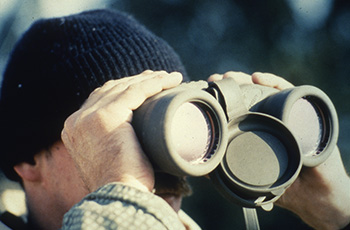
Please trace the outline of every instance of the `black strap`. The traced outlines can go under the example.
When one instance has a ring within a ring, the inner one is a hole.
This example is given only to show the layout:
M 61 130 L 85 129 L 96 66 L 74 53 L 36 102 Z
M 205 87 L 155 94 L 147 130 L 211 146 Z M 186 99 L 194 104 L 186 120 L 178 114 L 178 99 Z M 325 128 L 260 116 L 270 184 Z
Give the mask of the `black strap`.
M 0 215 L 0 221 L 4 224 L 11 229 L 16 230 L 26 230 L 26 225 L 22 218 L 19 217 L 7 211 Z

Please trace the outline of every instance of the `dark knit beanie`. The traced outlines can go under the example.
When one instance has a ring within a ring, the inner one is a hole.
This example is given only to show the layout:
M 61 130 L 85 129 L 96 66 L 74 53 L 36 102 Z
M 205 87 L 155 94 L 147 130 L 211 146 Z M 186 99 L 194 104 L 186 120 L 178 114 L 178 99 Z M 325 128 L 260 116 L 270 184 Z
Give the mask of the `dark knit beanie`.
M 59 140 L 65 119 L 79 108 L 93 90 L 111 79 L 117 79 L 138 74 L 148 69 L 155 70 L 178 71 L 187 77 L 184 68 L 178 56 L 167 43 L 153 34 L 128 15 L 119 12 L 106 10 L 95 10 L 65 17 L 39 20 L 30 27 L 16 45 L 6 67 L 2 84 L 0 102 L 0 167 L 7 177 L 14 180 L 18 179 L 13 169 L 14 165 L 24 161 L 32 163 L 34 154 L 47 147 Z

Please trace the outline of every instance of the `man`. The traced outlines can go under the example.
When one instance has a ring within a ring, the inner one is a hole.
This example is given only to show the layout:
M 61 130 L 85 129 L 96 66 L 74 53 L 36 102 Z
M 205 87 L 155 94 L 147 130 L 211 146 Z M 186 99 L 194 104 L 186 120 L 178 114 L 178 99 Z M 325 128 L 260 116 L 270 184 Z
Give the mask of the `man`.
M 29 213 L 29 226 L 38 229 L 97 229 L 101 227 L 112 229 L 191 229 L 199 228 L 180 210 L 182 196 L 190 192 L 184 179 L 153 172 L 152 166 L 143 152 L 131 124 L 133 110 L 137 109 L 147 98 L 163 90 L 179 85 L 186 73 L 178 57 L 168 44 L 148 31 L 128 15 L 110 11 L 98 10 L 65 17 L 38 21 L 25 33 L 16 46 L 7 65 L 2 86 L 0 102 L 1 142 L 1 168 L 10 179 L 20 181 L 25 191 Z M 320 228 L 342 228 L 350 222 L 349 197 L 347 193 L 350 183 L 339 157 L 337 150 L 322 168 L 307 170 L 280 201 L 280 205 L 293 211 L 312 226 Z M 282 79 L 268 74 L 257 73 L 252 76 L 231 72 L 224 75 L 213 75 L 210 80 L 233 76 L 238 81 L 262 84 L 281 89 L 292 85 Z M 312 194 L 319 189 L 323 192 L 320 197 L 304 206 L 299 204 L 311 199 L 302 195 Z M 293 190 L 303 193 L 299 198 Z M 316 184 L 312 178 L 320 179 Z

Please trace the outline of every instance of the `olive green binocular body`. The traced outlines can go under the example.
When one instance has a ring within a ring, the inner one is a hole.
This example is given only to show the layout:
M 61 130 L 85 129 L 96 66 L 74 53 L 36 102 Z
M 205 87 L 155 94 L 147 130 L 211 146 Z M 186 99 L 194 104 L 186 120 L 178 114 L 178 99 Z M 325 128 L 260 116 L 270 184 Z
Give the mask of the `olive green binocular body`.
M 333 104 L 326 94 L 314 86 L 299 86 L 280 91 L 269 87 L 253 84 L 238 85 L 232 78 L 228 78 L 210 83 L 203 81 L 184 83 L 177 87 L 162 92 L 146 100 L 141 107 L 134 112 L 133 125 L 143 149 L 156 169 L 177 176 L 200 176 L 209 175 L 214 185 L 225 198 L 244 207 L 252 207 L 267 206 L 277 200 L 299 175 L 302 166 L 309 167 L 314 167 L 325 161 L 335 148 L 338 137 L 338 118 Z

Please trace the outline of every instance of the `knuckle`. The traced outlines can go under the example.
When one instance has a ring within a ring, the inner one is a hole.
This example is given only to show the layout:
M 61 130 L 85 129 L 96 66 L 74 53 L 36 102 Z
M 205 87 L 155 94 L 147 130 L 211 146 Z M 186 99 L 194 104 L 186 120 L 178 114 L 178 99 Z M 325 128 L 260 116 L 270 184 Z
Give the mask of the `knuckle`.
M 128 87 L 129 85 L 129 83 L 125 82 L 122 82 L 118 83 L 114 88 L 114 90 L 118 90 L 116 91 L 122 90 Z
M 112 84 L 116 84 L 114 83 L 118 80 L 109 80 L 102 85 L 105 86 Z
M 100 91 L 101 87 L 99 87 L 95 89 L 90 93 L 90 96 L 92 96 L 96 94 Z
M 156 76 L 152 79 L 156 80 L 154 81 L 158 81 L 163 79 L 167 76 L 169 75 L 161 74 Z
M 141 84 L 132 84 L 128 86 L 127 87 L 125 91 L 127 93 L 132 93 L 136 91 L 136 92 L 141 90 Z
M 163 70 L 159 70 L 159 71 L 154 72 L 158 74 L 154 77 L 164 77 L 164 75 L 168 75 L 169 73 Z
M 108 125 L 108 118 L 111 117 L 104 109 L 98 109 L 100 110 L 96 110 L 81 118 L 81 120 L 79 120 L 79 124 L 76 125 L 78 125 L 82 128 L 85 129 L 86 126 L 89 126 L 90 128 L 95 127 L 94 130 L 105 130 Z
M 144 71 L 141 73 L 146 74 L 150 74 L 154 72 L 155 71 L 153 71 L 149 69 Z

